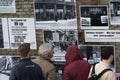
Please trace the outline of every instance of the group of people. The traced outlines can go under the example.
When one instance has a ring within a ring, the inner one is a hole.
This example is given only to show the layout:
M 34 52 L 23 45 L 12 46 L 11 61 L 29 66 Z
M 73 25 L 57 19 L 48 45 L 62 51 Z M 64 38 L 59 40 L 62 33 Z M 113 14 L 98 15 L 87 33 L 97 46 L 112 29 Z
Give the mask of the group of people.
M 22 43 L 18 48 L 18 52 L 20 56 L 21 59 L 19 63 L 12 68 L 9 80 L 57 80 L 56 75 L 56 69 L 54 65 L 52 64 L 51 59 L 52 58 L 54 53 L 52 44 L 47 43 L 43 43 L 45 44 L 40 45 L 38 52 L 39 57 L 33 60 L 30 59 L 30 44 L 28 43 Z M 81 50 L 75 45 L 72 45 L 67 48 L 67 49 L 65 57 L 66 61 L 63 70 L 63 80 L 88 80 L 89 77 L 91 77 L 92 68 L 93 68 L 87 61 L 83 60 L 84 56 Z M 103 50 L 101 52 L 101 62 L 97 63 L 95 67 L 96 74 L 99 74 L 102 70 L 110 68 L 110 63 L 112 62 L 113 58 L 113 49 L 111 48 L 103 48 Z M 116 80 L 115 77 L 115 75 L 113 71 L 108 71 L 98 80 Z

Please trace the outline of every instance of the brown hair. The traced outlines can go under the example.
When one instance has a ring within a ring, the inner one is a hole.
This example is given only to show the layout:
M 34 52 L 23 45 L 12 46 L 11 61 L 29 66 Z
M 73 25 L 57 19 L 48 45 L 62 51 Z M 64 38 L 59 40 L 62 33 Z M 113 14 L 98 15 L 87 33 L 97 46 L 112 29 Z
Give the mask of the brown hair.
M 28 54 L 30 50 L 30 43 L 25 43 L 21 44 L 18 48 L 18 53 L 19 53 L 21 57 L 27 57 Z

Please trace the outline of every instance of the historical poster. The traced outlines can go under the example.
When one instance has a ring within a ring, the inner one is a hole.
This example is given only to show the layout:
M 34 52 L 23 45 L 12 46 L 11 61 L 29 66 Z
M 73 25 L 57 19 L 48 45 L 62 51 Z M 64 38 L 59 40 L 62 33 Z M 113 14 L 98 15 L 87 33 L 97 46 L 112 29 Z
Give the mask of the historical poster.
M 83 6 L 79 6 L 80 13 L 79 11 L 80 15 L 80 25 L 81 29 L 109 29 L 109 25 L 108 22 L 109 24 L 108 17 L 108 7 L 105 5 L 81 5 Z
M 36 28 L 39 29 L 49 29 L 47 28 L 54 29 L 77 29 L 77 23 L 76 12 L 75 3 L 76 5 L 76 0 L 53 0 L 49 2 L 48 0 L 44 0 L 44 2 L 41 0 L 35 0 L 35 8 L 36 24 Z
M 55 52 L 54 56 L 63 56 L 63 58 L 60 59 L 64 60 L 64 55 L 65 55 L 67 47 L 74 44 L 75 45 L 77 45 L 78 41 L 78 37 L 77 30 L 44 30 L 44 42 L 51 43 L 53 45 L 54 49 L 54 54 Z
M 22 43 L 26 42 L 31 44 L 30 48 L 31 46 L 31 49 L 36 49 L 36 36 L 35 29 L 34 18 L 8 18 L 9 26 L 10 41 L 10 47 L 11 49 L 15 49 Z

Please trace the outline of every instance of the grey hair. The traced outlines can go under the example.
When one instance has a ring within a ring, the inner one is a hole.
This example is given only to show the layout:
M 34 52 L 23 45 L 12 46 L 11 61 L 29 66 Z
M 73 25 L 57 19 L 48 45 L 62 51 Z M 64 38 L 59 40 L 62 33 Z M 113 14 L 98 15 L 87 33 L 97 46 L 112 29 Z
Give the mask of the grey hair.
M 39 56 L 42 57 L 47 58 L 48 55 L 51 50 L 52 52 L 53 46 L 52 45 L 48 43 L 43 43 L 45 44 L 40 45 L 38 53 Z

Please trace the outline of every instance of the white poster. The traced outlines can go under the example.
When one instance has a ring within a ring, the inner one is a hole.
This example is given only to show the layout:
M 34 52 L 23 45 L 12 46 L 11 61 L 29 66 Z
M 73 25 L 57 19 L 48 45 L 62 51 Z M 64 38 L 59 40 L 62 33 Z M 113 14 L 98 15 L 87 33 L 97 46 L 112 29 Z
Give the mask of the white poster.
M 120 30 L 85 30 L 85 42 L 120 42 Z
M 0 0 L 0 13 L 16 13 L 16 7 L 15 0 Z
M 80 11 L 80 25 L 81 29 L 109 29 L 109 26 L 108 21 L 109 23 L 108 18 L 108 9 L 106 5 L 83 5 L 79 7 Z
M 8 30 L 8 25 L 7 18 L 0 18 L 0 48 L 9 49 L 9 43 Z
M 36 49 L 36 36 L 35 29 L 34 18 L 8 18 L 9 26 L 10 41 L 10 45 L 11 49 L 15 49 L 18 48 L 19 44 L 26 42 L 31 44 L 31 49 Z

